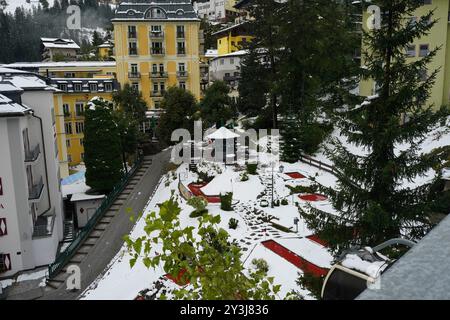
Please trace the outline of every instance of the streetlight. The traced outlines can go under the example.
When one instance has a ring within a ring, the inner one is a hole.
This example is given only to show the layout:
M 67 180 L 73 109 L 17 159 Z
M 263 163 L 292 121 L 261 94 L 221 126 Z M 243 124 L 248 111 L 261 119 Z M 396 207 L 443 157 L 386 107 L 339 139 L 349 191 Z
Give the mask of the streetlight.
M 271 193 L 271 208 L 274 208 L 274 172 L 275 162 L 273 162 L 271 163 L 272 167 L 272 176 Z M 284 167 L 285 166 L 281 165 L 279 167 L 279 172 L 282 173 L 283 173 L 284 169 Z

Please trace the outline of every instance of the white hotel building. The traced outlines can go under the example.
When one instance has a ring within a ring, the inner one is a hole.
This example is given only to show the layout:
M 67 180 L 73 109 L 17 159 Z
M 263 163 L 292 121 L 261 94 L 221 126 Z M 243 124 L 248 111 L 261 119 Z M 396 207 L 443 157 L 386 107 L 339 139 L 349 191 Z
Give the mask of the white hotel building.
M 56 89 L 47 85 L 45 81 L 34 74 L 0 67 L 0 227 L 0 279 L 14 275 L 18 272 L 49 264 L 54 261 L 59 243 L 63 237 L 63 206 L 60 185 L 57 144 L 56 137 L 53 93 Z

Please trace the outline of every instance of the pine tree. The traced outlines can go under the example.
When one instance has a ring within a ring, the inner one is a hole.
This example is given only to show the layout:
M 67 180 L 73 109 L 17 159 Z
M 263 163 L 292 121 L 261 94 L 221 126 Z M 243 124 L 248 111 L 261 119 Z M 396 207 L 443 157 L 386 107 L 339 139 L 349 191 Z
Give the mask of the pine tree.
M 192 132 L 195 115 L 198 111 L 196 99 L 191 92 L 177 87 L 170 87 L 165 94 L 160 107 L 165 110 L 158 121 L 158 125 L 156 129 L 156 134 L 161 142 L 167 145 L 172 145 L 171 136 L 173 131 L 177 129 L 187 129 Z
M 94 191 L 99 192 L 106 193 L 112 190 L 122 177 L 122 157 L 119 132 L 118 127 L 114 120 L 112 106 L 105 100 L 99 98 L 90 102 L 85 112 L 85 133 L 84 141 L 86 173 L 86 184 L 91 187 Z
M 428 34 L 435 23 L 432 12 L 420 17 L 416 23 L 408 23 L 421 5 L 421 1 L 411 0 L 378 0 L 371 2 L 383 9 L 381 28 L 364 33 L 364 42 L 368 52 L 364 52 L 365 76 L 372 79 L 377 83 L 375 95 L 367 99 L 363 104 L 346 106 L 336 114 L 337 123 L 342 135 L 351 143 L 365 150 L 365 155 L 351 153 L 342 142 L 336 141 L 328 153 L 340 173 L 337 189 L 321 188 L 329 195 L 334 207 L 339 213 L 339 217 L 312 209 L 302 213 L 309 225 L 314 230 L 335 249 L 347 246 L 351 243 L 363 245 L 375 245 L 385 240 L 403 235 L 410 238 L 419 238 L 429 231 L 433 200 L 437 194 L 430 192 L 432 183 L 415 186 L 405 186 L 406 182 L 411 182 L 433 169 L 438 170 L 441 160 L 448 156 L 448 148 L 428 153 L 421 153 L 418 147 L 433 127 L 444 121 L 449 114 L 448 109 L 429 104 L 430 91 L 434 84 L 438 70 L 429 70 L 428 66 L 440 48 L 434 49 L 427 55 L 416 60 L 408 60 L 404 50 L 411 42 Z M 402 121 L 406 114 L 408 121 Z M 427 71 L 426 79 L 422 79 Z
M 205 123 L 204 125 L 208 127 L 215 125 L 218 128 L 225 125 L 235 114 L 234 106 L 232 101 L 229 96 L 230 90 L 226 83 L 222 81 L 215 81 L 206 91 L 204 97 L 200 102 L 199 107 L 201 114 L 202 119 Z
M 344 83 L 342 79 L 351 78 L 356 69 L 356 65 L 352 58 L 357 44 L 353 38 L 344 8 L 339 2 L 326 0 L 312 0 L 308 1 L 288 1 L 285 19 L 281 22 L 280 35 L 283 46 L 279 64 L 279 80 L 280 110 L 286 120 L 281 126 L 284 142 L 296 140 L 296 145 L 283 147 L 284 158 L 297 162 L 301 151 L 313 155 L 332 127 L 331 123 L 324 115 L 326 111 L 332 110 L 336 104 L 335 93 L 341 90 L 348 91 L 350 83 Z

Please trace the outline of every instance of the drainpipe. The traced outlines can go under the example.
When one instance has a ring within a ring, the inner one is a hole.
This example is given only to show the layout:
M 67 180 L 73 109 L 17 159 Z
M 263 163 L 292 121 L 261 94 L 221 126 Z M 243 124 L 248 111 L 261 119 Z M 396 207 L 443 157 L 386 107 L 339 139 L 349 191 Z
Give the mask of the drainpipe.
M 42 149 L 44 160 L 45 171 L 46 181 L 46 186 L 48 198 L 48 204 L 49 208 L 44 212 L 40 215 L 43 215 L 50 211 L 52 207 L 50 195 L 49 186 L 48 172 L 47 163 L 46 152 L 44 136 L 43 131 L 43 123 L 42 118 L 39 117 L 34 114 L 34 112 L 31 112 L 31 115 L 39 121 L 40 125 L 42 144 Z

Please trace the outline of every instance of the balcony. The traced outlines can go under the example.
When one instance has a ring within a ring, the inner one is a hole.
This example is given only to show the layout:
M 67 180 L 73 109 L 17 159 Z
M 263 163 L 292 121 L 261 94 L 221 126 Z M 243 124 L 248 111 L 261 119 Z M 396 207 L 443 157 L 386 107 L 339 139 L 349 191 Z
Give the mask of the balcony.
M 177 55 L 181 56 L 186 55 L 186 49 L 184 48 L 179 47 L 177 50 Z
M 180 78 L 184 78 L 184 79 L 188 77 L 188 72 L 186 71 L 178 71 L 177 73 L 177 77 Z
M 41 197 L 44 186 L 42 176 L 39 181 L 40 182 L 35 183 L 34 182 L 32 186 L 29 186 L 29 197 L 28 197 L 30 201 L 38 201 L 40 198 Z
M 223 77 L 223 81 L 225 82 L 229 82 L 238 81 L 240 80 L 240 75 L 236 74 L 237 75 L 226 75 Z
M 72 112 L 64 112 L 64 118 L 70 118 L 72 114 L 70 113 Z
M 49 213 L 38 217 L 35 222 L 33 228 L 33 233 L 32 237 L 33 239 L 38 238 L 48 237 L 52 236 L 55 222 L 55 213 L 53 208 Z
M 152 31 L 151 30 L 150 35 L 151 38 L 160 39 L 164 38 L 164 32 L 162 31 Z
M 128 74 L 128 78 L 131 79 L 137 79 L 141 78 L 141 73 L 139 72 L 129 72 Z
M 184 39 L 185 37 L 185 33 L 183 32 L 177 32 L 177 39 Z
M 161 72 L 151 72 L 149 76 L 151 77 L 149 78 L 158 79 L 163 79 L 168 78 L 168 73 L 163 71 Z
M 33 162 L 37 160 L 41 152 L 40 150 L 40 146 L 38 143 L 33 149 L 29 150 L 25 150 L 25 162 Z
M 165 53 L 164 49 L 162 48 L 151 48 L 151 54 L 154 55 L 164 55 Z
M 151 97 L 163 97 L 165 93 L 165 90 L 160 90 L 162 91 L 152 91 L 150 94 Z
M 129 32 L 128 35 L 128 39 L 137 39 L 137 33 L 135 32 Z

